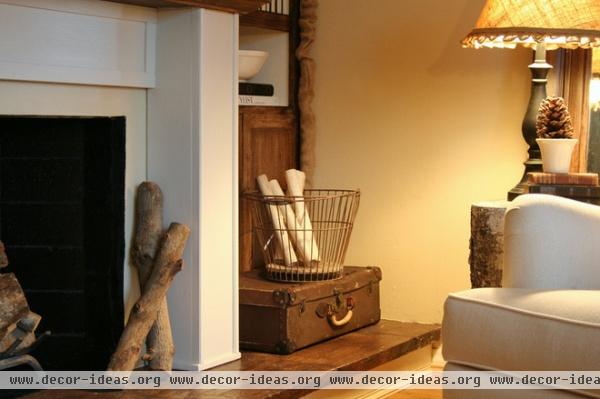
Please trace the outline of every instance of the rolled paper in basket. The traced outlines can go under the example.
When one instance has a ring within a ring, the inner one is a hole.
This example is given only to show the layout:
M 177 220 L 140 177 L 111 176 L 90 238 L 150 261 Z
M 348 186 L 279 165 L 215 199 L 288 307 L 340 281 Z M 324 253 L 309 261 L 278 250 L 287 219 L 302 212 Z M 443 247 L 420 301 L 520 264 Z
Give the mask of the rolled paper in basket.
M 289 237 L 285 222 L 284 215 L 280 213 L 276 205 L 267 205 L 269 213 L 271 217 L 276 238 L 282 250 L 284 261 L 286 266 L 291 266 L 299 261 L 298 260 Z M 267 176 L 263 174 L 256 179 L 261 193 L 265 196 L 271 196 L 275 195 L 272 190 L 269 182 Z
M 285 172 L 288 192 L 288 196 L 301 197 L 304 195 L 304 189 L 306 177 L 304 173 L 298 170 L 294 169 L 290 169 Z M 294 203 L 294 208 L 296 215 L 297 220 L 303 221 L 305 217 L 305 204 L 303 200 L 295 200 Z
M 311 247 L 304 252 L 308 254 L 307 262 L 311 261 L 319 261 L 320 259 L 319 251 L 316 239 L 315 239 L 311 221 L 305 203 L 304 198 L 294 201 L 295 205 L 297 225 L 303 230 L 305 243 L 307 243 Z M 303 197 L 306 178 L 305 173 L 301 171 L 292 169 L 286 171 L 286 180 L 287 182 L 289 195 L 296 197 Z
M 288 230 L 298 252 L 305 266 L 310 267 L 312 266 L 312 261 L 318 261 L 318 250 L 316 244 L 313 239 L 313 234 L 312 229 L 307 229 L 304 223 L 301 224 L 291 205 L 286 204 L 283 211 L 286 217 L 286 223 Z M 284 195 L 283 191 L 280 186 L 277 180 L 272 180 L 270 181 L 272 192 L 276 195 Z M 308 220 L 307 216 L 302 219 Z

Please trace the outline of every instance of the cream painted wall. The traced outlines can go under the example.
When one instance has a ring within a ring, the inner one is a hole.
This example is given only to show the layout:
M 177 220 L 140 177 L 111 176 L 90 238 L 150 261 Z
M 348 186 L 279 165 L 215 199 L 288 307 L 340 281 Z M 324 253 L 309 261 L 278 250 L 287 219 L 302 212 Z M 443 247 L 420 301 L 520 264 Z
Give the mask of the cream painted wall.
M 314 53 L 317 65 L 315 110 L 317 118 L 317 159 L 315 185 L 321 187 L 360 188 L 363 194 L 346 264 L 379 265 L 383 268 L 382 317 L 391 319 L 430 322 L 441 321 L 443 302 L 448 292 L 470 288 L 468 257 L 470 204 L 477 201 L 503 198 L 520 177 L 527 151 L 519 129 L 528 102 L 530 52 L 526 50 L 478 50 L 462 49 L 459 42 L 474 24 L 485 0 L 380 0 L 376 2 L 357 0 L 322 0 L 319 5 L 317 35 Z
M 132 235 L 134 200 L 135 189 L 140 182 L 146 180 L 146 90 L 122 88 L 22 82 L 0 81 L 0 113 L 6 115 L 54 115 L 77 116 L 126 116 L 126 173 L 125 192 L 126 208 L 125 231 L 126 245 L 125 249 L 127 258 L 129 253 L 129 239 Z M 137 275 L 126 260 L 124 276 L 124 296 L 127 313 L 139 294 Z

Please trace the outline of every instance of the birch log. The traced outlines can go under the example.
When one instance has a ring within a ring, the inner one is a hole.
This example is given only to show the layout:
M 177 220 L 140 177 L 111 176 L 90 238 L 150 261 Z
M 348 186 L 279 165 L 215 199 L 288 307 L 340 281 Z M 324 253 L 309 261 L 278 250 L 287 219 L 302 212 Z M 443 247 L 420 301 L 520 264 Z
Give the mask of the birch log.
M 116 351 L 112 356 L 108 367 L 108 371 L 129 371 L 134 369 L 141 353 L 144 339 L 148 334 L 156 318 L 160 305 L 168 290 L 176 273 L 181 270 L 183 263 L 181 259 L 190 230 L 187 226 L 176 223 L 172 223 L 165 235 L 155 259 L 153 270 L 145 285 L 144 292 L 132 309 L 127 325 L 119 341 Z M 163 357 L 165 363 L 161 369 L 166 370 L 172 369 L 172 361 L 173 347 L 167 353 L 171 354 L 170 358 Z
M 167 306 L 166 295 L 163 299 L 163 303 L 157 314 L 157 321 L 154 327 L 158 328 L 155 337 L 154 347 L 158 350 L 154 354 L 150 353 L 149 367 L 154 370 L 172 370 L 172 365 L 175 349 L 171 333 L 171 329 Z M 172 223 L 165 234 L 160 248 L 156 255 L 154 263 L 154 268 L 158 267 L 163 264 L 173 263 L 182 258 L 185 247 L 190 231 L 188 226 L 176 223 Z M 144 287 L 144 291 L 150 288 L 148 280 Z M 164 313 L 160 312 L 164 309 Z M 164 318 L 161 322 L 161 317 Z
M 290 266 L 297 264 L 298 260 L 288 234 L 285 222 L 284 215 L 280 213 L 278 207 L 275 205 L 268 205 L 269 212 L 272 220 L 276 239 L 281 247 L 283 254 L 285 265 Z M 263 174 L 256 179 L 261 193 L 265 196 L 271 196 L 275 195 L 272 190 L 271 185 L 266 175 Z
M 162 233 L 162 222 L 163 199 L 162 193 L 158 185 L 152 182 L 143 182 L 137 188 L 135 208 L 135 229 L 131 252 L 132 260 L 135 266 L 138 267 L 138 274 L 141 276 L 140 285 L 143 285 L 151 273 L 154 260 Z
M 30 311 L 25 295 L 16 277 L 13 273 L 0 274 L 0 355 L 12 347 L 16 340 L 20 339 L 22 342 L 12 349 L 19 350 L 29 347 L 35 340 L 35 336 L 34 332 L 42 318 L 37 314 Z
M 30 311 L 27 315 L 19 320 L 8 328 L 6 334 L 0 341 L 0 354 L 5 352 L 10 349 L 13 352 L 23 350 L 32 345 L 36 340 L 35 331 L 41 320 L 41 316 L 35 313 Z M 14 346 L 17 340 L 21 341 L 18 345 Z
M 135 230 L 131 254 L 132 262 L 138 271 L 140 292 L 144 293 L 144 287 L 151 273 L 163 228 L 163 196 L 159 186 L 152 182 L 143 182 L 138 186 L 136 198 L 135 225 Z M 164 366 L 172 363 L 173 351 L 174 347 L 166 297 L 162 301 L 155 321 L 146 339 L 146 353 L 143 358 L 147 362 L 150 369 L 157 370 L 164 370 Z
M 0 268 L 3 268 L 9 265 L 8 260 L 5 250 L 4 244 L 0 240 Z
M 303 246 L 303 258 L 306 264 L 310 264 L 311 261 L 319 261 L 320 257 L 317 242 L 313 232 L 312 224 L 305 203 L 304 198 L 300 198 L 294 202 L 297 227 L 302 230 Z M 286 170 L 286 178 L 289 195 L 295 197 L 303 197 L 304 193 L 304 188 L 306 177 L 304 172 L 294 169 Z
M 16 277 L 13 273 L 7 273 L 3 274 L 0 274 L 0 338 L 2 338 L 12 330 L 17 322 L 28 315 L 30 312 L 28 304 L 23 291 Z

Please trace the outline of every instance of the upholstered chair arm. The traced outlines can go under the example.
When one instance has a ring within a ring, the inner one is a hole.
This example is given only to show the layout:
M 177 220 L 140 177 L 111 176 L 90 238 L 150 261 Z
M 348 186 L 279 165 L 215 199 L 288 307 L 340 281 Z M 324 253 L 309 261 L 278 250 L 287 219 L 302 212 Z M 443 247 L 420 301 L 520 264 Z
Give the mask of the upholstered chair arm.
M 556 196 L 535 194 L 521 195 L 512 202 L 506 212 L 504 238 L 505 242 L 503 280 L 503 287 L 554 289 L 600 289 L 600 206 L 592 205 Z

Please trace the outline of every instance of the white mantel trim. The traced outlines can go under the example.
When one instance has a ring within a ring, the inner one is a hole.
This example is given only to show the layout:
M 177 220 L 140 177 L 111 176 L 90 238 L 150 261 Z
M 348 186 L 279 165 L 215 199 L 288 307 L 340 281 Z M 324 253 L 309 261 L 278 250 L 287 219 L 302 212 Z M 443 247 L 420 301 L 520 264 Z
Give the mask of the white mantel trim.
M 237 65 L 237 15 L 202 9 L 198 10 L 159 10 L 157 53 L 157 88 L 148 92 L 148 177 L 159 184 L 165 193 L 164 217 L 166 222 L 176 221 L 190 225 L 192 231 L 184 257 L 184 269 L 176 277 L 169 292 L 169 307 L 176 347 L 174 363 L 177 368 L 194 370 L 205 369 L 240 357 L 238 345 L 238 259 L 237 255 L 238 235 L 237 227 L 238 219 L 237 198 L 238 194 Z
M 0 4 L 5 4 L 23 7 L 35 8 L 83 15 L 143 22 L 157 22 L 157 11 L 153 8 L 137 6 L 98 0 L 0 0 Z
M 148 88 L 155 87 L 155 56 L 157 11 L 154 9 L 95 0 L 0 0 L 0 79 L 7 80 Z M 58 60 L 55 55 L 70 51 L 78 55 Z M 97 47 L 88 44 L 101 42 Z M 127 48 L 122 48 L 122 43 L 126 43 Z M 3 13 L 7 19 L 2 22 Z
M 200 353 L 199 369 L 203 370 L 240 358 L 238 335 L 238 273 L 238 198 L 238 100 L 237 92 L 238 72 L 237 68 L 239 19 L 236 14 L 201 9 L 197 14 L 199 18 L 200 40 L 199 54 L 200 72 L 199 108 L 200 112 L 199 195 L 201 232 L 200 237 L 200 279 L 199 283 L 200 305 L 199 319 Z M 220 231 L 218 217 L 213 219 L 218 203 L 230 203 L 230 210 L 222 209 L 222 215 L 230 218 L 231 224 L 228 230 L 229 237 L 222 236 L 223 247 L 218 252 L 211 249 L 221 243 L 213 237 L 215 231 Z M 222 159 L 217 159 L 211 154 L 222 140 L 230 145 Z M 230 164 L 231 172 L 228 176 L 214 177 L 220 171 L 219 163 Z M 229 107 L 230 119 L 217 117 L 215 111 L 222 111 Z M 227 96 L 219 96 L 228 83 L 232 91 Z M 220 102 L 227 98 L 228 105 L 214 106 L 215 102 Z M 223 183 L 229 188 L 225 190 L 218 187 Z M 226 262 L 215 262 L 219 257 Z M 229 70 L 230 75 L 220 72 Z M 223 317 L 219 313 L 228 314 Z
M 233 219 L 232 262 L 234 269 L 231 289 L 233 296 L 233 305 L 232 332 L 232 340 L 231 344 L 232 350 L 231 358 L 224 361 L 219 361 L 219 365 L 242 357 L 239 348 L 239 216 L 239 155 L 239 107 L 238 103 L 239 93 L 239 86 L 238 82 L 239 76 L 239 57 L 238 53 L 239 45 L 239 14 L 234 14 L 234 26 L 233 39 L 234 37 L 232 60 L 233 68 L 232 79 L 234 83 L 232 95 L 235 101 L 234 110 L 234 116 L 232 120 L 233 141 L 232 154 L 234 154 L 232 161 L 233 173 L 232 190 L 234 194 L 233 198 L 232 211 L 235 216 Z

